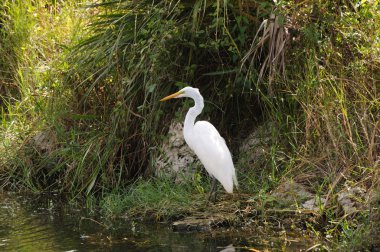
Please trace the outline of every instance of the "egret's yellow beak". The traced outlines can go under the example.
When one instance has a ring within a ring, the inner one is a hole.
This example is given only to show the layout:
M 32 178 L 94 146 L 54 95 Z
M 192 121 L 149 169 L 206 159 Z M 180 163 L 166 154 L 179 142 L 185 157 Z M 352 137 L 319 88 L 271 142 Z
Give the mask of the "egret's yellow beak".
M 175 98 L 183 93 L 182 89 L 181 91 L 179 91 L 163 98 L 160 100 L 161 102 L 164 101 L 174 98 Z

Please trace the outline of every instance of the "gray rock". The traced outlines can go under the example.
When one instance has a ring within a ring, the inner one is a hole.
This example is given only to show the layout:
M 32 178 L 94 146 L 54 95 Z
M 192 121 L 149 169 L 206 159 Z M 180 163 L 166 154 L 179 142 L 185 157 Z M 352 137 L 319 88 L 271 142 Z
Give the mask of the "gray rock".
M 270 132 L 268 132 L 268 125 L 264 124 L 256 128 L 241 144 L 239 148 L 240 156 L 239 161 L 242 162 L 242 161 L 248 164 L 252 164 L 258 161 L 258 160 L 265 159 L 266 153 L 268 153 L 270 146 Z
M 317 198 L 313 198 L 306 201 L 300 205 L 305 209 L 315 211 L 319 211 L 320 209 L 320 207 L 318 206 L 322 205 L 322 206 L 326 203 L 326 199 L 325 198 L 321 198 L 318 200 Z
M 181 123 L 173 121 L 170 126 L 168 134 L 168 139 L 163 143 L 162 148 L 161 155 L 157 158 L 156 163 L 156 175 L 161 176 L 175 177 L 176 182 L 180 182 L 187 179 L 192 178 L 195 172 L 195 167 L 201 164 L 198 159 L 191 149 L 189 148 L 184 139 L 182 131 L 183 127 Z
M 223 227 L 229 227 L 231 223 L 238 218 L 232 213 L 215 213 L 211 214 L 206 214 L 199 216 L 190 216 L 178 221 L 172 223 L 172 227 L 174 231 L 181 232 L 207 232 L 213 229 Z
M 45 152 L 49 153 L 53 151 L 53 150 L 57 148 L 58 144 L 57 138 L 55 132 L 54 132 L 50 130 L 45 130 L 47 131 L 42 131 L 38 132 L 35 136 L 33 136 L 30 142 L 30 143 L 34 148 L 40 152 Z
M 338 193 L 338 197 L 337 199 L 339 204 L 342 208 L 345 214 L 349 215 L 359 210 L 363 209 L 363 202 L 365 202 L 366 191 L 364 189 L 357 186 L 352 188 L 353 187 L 346 186 L 346 188 L 340 192 Z
M 274 191 L 272 195 L 277 201 L 285 205 L 292 205 L 296 203 L 299 204 L 307 199 L 311 199 L 314 195 L 307 191 L 306 187 L 303 185 L 292 180 L 287 180 L 289 181 L 285 181 L 278 186 Z

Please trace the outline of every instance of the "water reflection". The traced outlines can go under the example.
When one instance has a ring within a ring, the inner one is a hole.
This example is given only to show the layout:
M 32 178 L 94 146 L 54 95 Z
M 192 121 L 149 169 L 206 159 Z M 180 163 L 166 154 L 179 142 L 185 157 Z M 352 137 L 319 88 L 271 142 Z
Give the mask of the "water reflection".
M 220 230 L 216 232 L 204 233 L 174 233 L 168 225 L 155 223 L 143 224 L 137 221 L 128 222 L 119 220 L 110 224 L 103 220 L 92 216 L 83 209 L 76 209 L 64 204 L 53 201 L 54 197 L 28 197 L 11 194 L 0 194 L 0 250 L 9 251 L 179 251 L 222 251 L 226 252 L 239 251 L 254 251 L 253 248 L 261 250 L 269 249 L 276 250 L 298 251 L 314 245 L 305 239 L 291 243 L 277 237 L 266 239 L 267 244 L 251 230 Z

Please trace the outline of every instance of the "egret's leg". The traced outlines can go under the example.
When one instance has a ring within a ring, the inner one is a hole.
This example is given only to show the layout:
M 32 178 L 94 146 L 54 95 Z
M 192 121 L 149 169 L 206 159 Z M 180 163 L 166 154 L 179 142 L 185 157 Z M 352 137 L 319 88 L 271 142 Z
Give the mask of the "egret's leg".
M 215 177 L 212 177 L 212 184 L 210 192 L 208 199 L 208 202 L 212 200 L 214 202 L 216 201 L 217 185 L 217 181 Z

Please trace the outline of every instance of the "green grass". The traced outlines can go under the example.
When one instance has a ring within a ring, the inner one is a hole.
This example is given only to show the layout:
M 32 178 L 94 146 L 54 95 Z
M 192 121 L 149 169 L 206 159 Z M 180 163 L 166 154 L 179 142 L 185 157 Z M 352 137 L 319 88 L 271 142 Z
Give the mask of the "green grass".
M 1 116 L 2 122 L 0 133 L 3 140 L 0 144 L 0 150 L 3 154 L 0 159 L 2 166 L 1 171 L 2 185 L 17 188 L 26 188 L 33 191 L 40 191 L 49 190 L 52 182 L 48 175 L 57 158 L 52 155 L 61 151 L 55 150 L 62 140 L 68 137 L 66 132 L 59 131 L 61 116 L 69 111 L 68 104 L 71 94 L 64 88 L 65 72 L 68 67 L 66 61 L 69 45 L 76 42 L 80 33 L 81 19 L 85 19 L 86 13 L 78 8 L 80 3 L 76 1 L 67 1 L 58 5 L 49 5 L 42 1 L 5 1 L 3 7 L 1 37 L 1 45 L 0 50 L 4 56 L 0 61 L 1 69 L 0 76 L 5 85 L 0 94 L 2 112 Z M 46 144 L 46 140 L 40 142 L 35 138 L 40 132 L 45 133 L 56 141 L 50 143 L 48 152 L 42 145 Z
M 338 244 L 339 249 L 343 250 L 364 251 L 372 251 L 379 247 L 380 243 L 380 229 L 378 225 L 380 218 L 380 195 L 378 191 L 377 191 L 375 196 L 370 205 L 367 212 L 362 213 L 353 221 L 346 221 L 343 226 L 341 234 L 341 240 Z
M 189 214 L 202 204 L 206 204 L 206 194 L 199 194 L 191 181 L 187 183 L 176 184 L 171 180 L 167 178 L 156 178 L 148 180 L 138 179 L 125 190 L 107 194 L 102 197 L 100 204 L 103 214 L 110 217 L 123 216 L 128 218 L 141 217 L 148 219 L 162 220 L 175 219 Z

